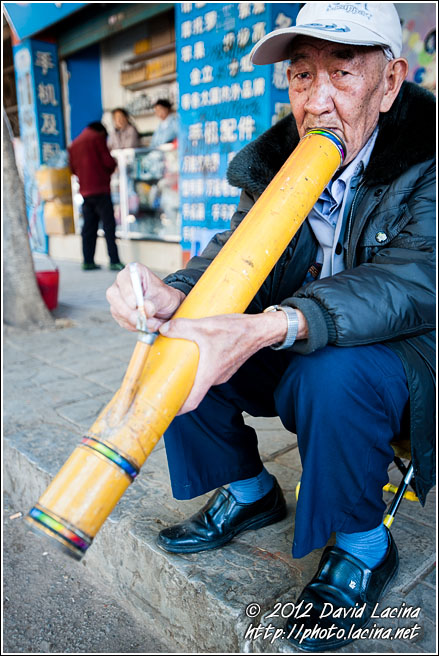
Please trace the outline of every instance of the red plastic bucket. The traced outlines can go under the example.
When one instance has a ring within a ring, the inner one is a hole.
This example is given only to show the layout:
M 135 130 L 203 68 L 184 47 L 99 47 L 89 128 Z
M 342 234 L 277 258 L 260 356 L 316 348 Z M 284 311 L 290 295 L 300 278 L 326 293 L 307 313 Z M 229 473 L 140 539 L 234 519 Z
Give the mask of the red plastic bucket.
M 53 271 L 35 271 L 36 278 L 41 294 L 46 305 L 49 310 L 53 310 L 57 307 L 58 301 L 59 273 L 58 269 Z

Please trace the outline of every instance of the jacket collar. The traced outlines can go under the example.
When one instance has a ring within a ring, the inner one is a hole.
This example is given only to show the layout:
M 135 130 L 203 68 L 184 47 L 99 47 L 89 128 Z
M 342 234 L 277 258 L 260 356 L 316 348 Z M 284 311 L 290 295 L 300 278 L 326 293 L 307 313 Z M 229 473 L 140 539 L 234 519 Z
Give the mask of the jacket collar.
M 379 115 L 379 133 L 367 168 L 364 175 L 365 182 L 369 185 L 390 183 L 409 168 L 434 156 L 436 147 L 435 126 L 435 96 L 412 82 L 404 82 L 398 95 L 389 112 Z M 261 194 L 299 142 L 299 137 L 293 116 L 290 114 L 245 147 L 235 156 L 228 168 L 227 177 L 230 184 L 256 194 Z

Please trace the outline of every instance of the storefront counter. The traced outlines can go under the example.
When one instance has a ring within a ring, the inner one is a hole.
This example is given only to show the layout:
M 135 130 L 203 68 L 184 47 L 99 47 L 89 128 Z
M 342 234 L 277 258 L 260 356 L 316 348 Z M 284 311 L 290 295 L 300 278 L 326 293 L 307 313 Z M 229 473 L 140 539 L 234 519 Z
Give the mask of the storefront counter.
M 178 150 L 175 143 L 169 143 L 155 149 L 143 148 L 114 150 L 111 155 L 118 161 L 118 166 L 111 180 L 111 192 L 116 222 L 116 237 L 123 239 L 163 241 L 181 243 L 178 182 Z M 79 185 L 74 176 L 73 183 L 75 223 L 75 233 L 80 234 L 82 227 L 82 197 L 79 192 Z
M 118 168 L 112 178 L 111 187 L 117 225 L 117 235 L 122 238 L 141 239 L 150 239 L 177 242 L 181 242 L 181 234 L 179 214 L 178 171 L 178 151 L 174 142 L 155 149 L 142 148 L 117 150 L 111 153 L 118 162 Z

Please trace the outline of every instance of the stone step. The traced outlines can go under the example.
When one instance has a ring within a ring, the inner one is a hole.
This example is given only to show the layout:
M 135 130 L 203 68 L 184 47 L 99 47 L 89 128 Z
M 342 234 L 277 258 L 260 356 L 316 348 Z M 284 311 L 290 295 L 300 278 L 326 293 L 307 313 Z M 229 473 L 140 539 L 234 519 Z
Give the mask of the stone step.
M 99 533 L 81 563 L 66 558 L 66 567 L 86 567 L 92 578 L 104 581 L 114 592 L 116 598 L 124 600 L 136 616 L 156 622 L 162 627 L 159 636 L 171 646 L 187 651 L 213 651 L 240 652 L 246 644 L 245 634 L 250 621 L 244 612 L 249 603 L 259 604 L 262 612 L 273 605 L 280 596 L 290 594 L 293 601 L 315 568 L 320 554 L 315 554 L 299 567 L 293 564 L 290 554 L 293 527 L 292 520 L 295 504 L 294 485 L 285 479 L 291 478 L 289 467 L 279 464 L 271 469 L 283 482 L 289 509 L 288 518 L 273 526 L 242 534 L 222 549 L 198 554 L 176 555 L 167 554 L 156 545 L 156 536 L 161 529 L 195 512 L 206 501 L 207 496 L 184 502 L 172 500 L 163 445 L 159 444 L 144 466 L 135 482 L 127 491 Z M 5 474 L 4 485 L 17 509 L 25 513 L 34 504 L 78 441 L 78 435 L 71 432 L 68 438 L 59 427 L 50 426 L 51 439 L 57 444 L 55 449 L 50 448 L 48 430 L 22 431 L 8 435 L 4 441 Z
M 291 606 L 304 586 L 314 574 L 321 554 L 321 549 L 300 560 L 292 560 L 291 553 L 295 505 L 293 461 L 297 448 L 277 457 L 284 460 L 290 454 L 290 466 L 272 460 L 266 465 L 278 478 L 286 493 L 288 517 L 278 524 L 255 531 L 245 532 L 221 549 L 197 554 L 171 555 L 158 548 L 155 541 L 157 534 L 163 527 L 174 523 L 195 512 L 206 500 L 207 496 L 179 503 L 171 497 L 163 444 L 159 444 L 145 464 L 138 478 L 125 494 L 99 533 L 83 560 L 79 563 L 66 557 L 66 568 L 86 567 L 91 579 L 110 587 L 116 599 L 123 601 L 135 617 L 148 625 L 154 624 L 155 634 L 174 651 L 198 652 L 273 653 L 295 651 L 280 634 Z M 5 473 L 4 486 L 18 510 L 25 512 L 33 505 L 78 441 L 78 436 L 52 425 L 50 439 L 56 443 L 56 449 L 50 448 L 48 430 L 26 434 L 26 430 L 6 436 L 4 443 Z M 434 567 L 433 535 L 429 525 L 415 525 L 405 520 L 400 526 L 396 521 L 394 533 L 400 547 L 403 568 L 389 595 L 396 605 L 420 593 L 411 589 L 414 580 L 422 580 Z M 374 651 L 382 646 L 381 641 L 365 640 L 348 646 L 341 651 Z M 385 647 L 398 653 L 416 651 L 420 645 L 396 640 Z M 416 532 L 417 551 L 424 558 L 414 557 L 406 538 Z M 261 431 L 261 420 L 257 420 L 265 443 L 270 443 L 270 430 Z M 433 635 L 423 634 L 423 642 L 428 645 L 433 639 Z M 383 623 L 393 627 L 396 621 L 387 619 Z M 400 597 L 405 587 L 411 594 Z

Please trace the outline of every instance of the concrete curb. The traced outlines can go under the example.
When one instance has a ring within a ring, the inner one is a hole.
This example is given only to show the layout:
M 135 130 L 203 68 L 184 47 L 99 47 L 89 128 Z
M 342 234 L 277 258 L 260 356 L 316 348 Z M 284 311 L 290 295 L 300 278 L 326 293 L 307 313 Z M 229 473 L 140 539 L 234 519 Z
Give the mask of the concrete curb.
M 251 643 L 245 639 L 245 633 L 250 621 L 246 616 L 238 590 L 224 592 L 224 579 L 218 588 L 215 583 L 222 574 L 225 563 L 234 564 L 245 577 L 248 553 L 240 568 L 240 552 L 245 545 L 237 543 L 219 551 L 196 555 L 174 556 L 161 551 L 155 544 L 155 536 L 149 528 L 133 525 L 132 517 L 123 514 L 116 519 L 109 518 L 80 564 L 66 556 L 66 568 L 86 566 L 92 580 L 103 583 L 110 588 L 117 599 L 125 602 L 135 617 L 148 625 L 158 637 L 173 649 L 179 648 L 183 651 L 231 652 L 246 653 L 253 651 Z M 49 484 L 51 477 L 41 464 L 22 453 L 5 438 L 4 443 L 4 487 L 14 504 L 24 513 L 31 507 Z M 207 565 L 213 570 L 207 578 L 203 577 L 203 567 L 199 560 L 205 560 Z M 135 499 L 128 499 L 133 489 L 128 490 L 122 503 L 126 505 L 135 504 Z M 291 588 L 291 582 L 286 580 L 282 590 L 276 585 L 278 594 Z M 212 561 L 218 566 L 212 568 Z

